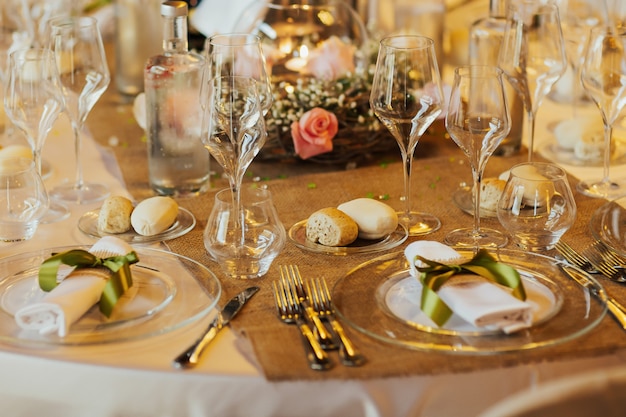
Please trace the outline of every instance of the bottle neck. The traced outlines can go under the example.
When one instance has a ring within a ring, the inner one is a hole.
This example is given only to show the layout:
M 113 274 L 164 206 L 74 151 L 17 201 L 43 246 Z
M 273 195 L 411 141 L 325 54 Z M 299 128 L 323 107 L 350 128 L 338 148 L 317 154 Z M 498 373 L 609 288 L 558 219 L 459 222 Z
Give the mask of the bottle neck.
M 163 37 L 163 48 L 164 52 L 174 52 L 179 53 L 188 51 L 187 26 L 187 16 L 179 16 L 175 17 L 165 17 Z
M 509 5 L 509 0 L 490 0 L 489 13 L 489 17 L 497 17 L 501 18 L 506 17 L 507 13 L 507 9 Z

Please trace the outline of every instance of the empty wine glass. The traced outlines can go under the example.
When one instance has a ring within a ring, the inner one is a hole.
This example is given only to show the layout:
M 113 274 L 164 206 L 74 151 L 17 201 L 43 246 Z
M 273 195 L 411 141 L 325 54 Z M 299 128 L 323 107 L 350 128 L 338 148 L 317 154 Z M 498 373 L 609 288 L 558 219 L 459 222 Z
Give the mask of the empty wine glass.
M 64 101 L 59 82 L 54 55 L 49 49 L 41 48 L 30 48 L 13 51 L 9 56 L 4 104 L 7 116 L 19 130 L 23 132 L 32 150 L 34 162 L 40 177 L 42 173 L 42 149 L 47 136 L 63 109 Z M 48 223 L 64 219 L 69 216 L 69 210 L 64 205 L 51 201 L 48 210 L 39 222 Z
M 499 55 L 498 64 L 507 78 L 522 98 L 527 118 L 527 126 L 529 161 L 533 159 L 535 127 L 535 120 L 538 109 L 544 97 L 548 94 L 555 83 L 567 69 L 568 62 L 565 53 L 564 43 L 558 9 L 555 4 L 536 0 L 516 0 L 511 3 L 508 14 L 503 43 Z
M 83 182 L 83 172 L 80 158 L 81 148 L 81 133 L 88 115 L 111 81 L 101 36 L 96 19 L 84 16 L 81 17 L 64 17 L 52 19 L 50 23 L 50 49 L 54 50 L 63 93 L 65 94 L 66 110 L 70 120 L 75 139 L 76 169 L 76 180 L 74 184 L 65 184 L 54 188 L 51 193 L 54 198 L 69 202 L 84 204 L 101 200 L 107 197 L 109 193 L 107 186 L 102 184 Z
M 241 202 L 241 188 L 245 171 L 264 144 L 267 136 L 263 117 L 262 106 L 258 96 L 258 87 L 255 79 L 244 77 L 222 76 L 211 79 L 207 85 L 207 107 L 205 111 L 203 126 L 206 130 L 202 134 L 203 143 L 210 153 L 222 167 L 225 175 L 229 181 L 232 197 L 232 204 L 235 220 L 232 224 L 234 228 L 234 236 L 240 236 L 231 243 L 237 246 L 230 252 L 235 254 L 235 259 L 244 258 L 246 250 L 244 245 L 245 239 L 243 212 Z
M 611 146 L 613 126 L 620 113 L 626 104 L 626 35 L 617 33 L 615 28 L 602 25 L 595 28 L 591 31 L 581 71 L 581 77 L 584 88 L 601 112 L 604 125 L 603 177 L 598 180 L 583 181 L 577 184 L 577 190 L 587 196 L 613 199 L 626 193 L 626 180 L 612 180 L 609 176 L 611 157 Z
M 258 94 L 263 114 L 267 114 L 272 105 L 272 90 L 270 78 L 267 72 L 266 60 L 263 54 L 259 37 L 251 34 L 233 33 L 231 34 L 222 34 L 213 36 L 206 40 L 205 48 L 206 54 L 206 62 L 205 79 L 210 80 L 217 77 L 229 76 L 248 77 L 255 80 L 259 89 Z M 201 94 L 206 98 L 208 94 Z
M 430 214 L 412 211 L 411 202 L 411 174 L 414 152 L 420 138 L 442 111 L 444 102 L 438 66 L 435 54 L 433 39 L 416 35 L 400 35 L 387 37 L 381 40 L 380 44 L 370 98 L 370 105 L 375 114 L 389 130 L 397 142 L 401 151 L 404 169 L 404 190 L 405 210 L 399 213 L 400 222 L 405 226 L 411 236 L 427 234 L 439 229 L 441 224 L 438 218 Z
M 454 230 L 445 236 L 445 243 L 454 246 L 483 247 L 501 247 L 506 245 L 508 240 L 505 234 L 493 229 L 480 228 L 480 195 L 483 172 L 489 158 L 500 143 L 510 131 L 510 119 L 502 79 L 502 72 L 499 68 L 491 66 L 465 66 L 456 69 L 445 122 L 446 128 L 451 137 L 463 151 L 469 160 L 472 171 L 473 182 L 474 224 L 473 228 L 463 228 Z

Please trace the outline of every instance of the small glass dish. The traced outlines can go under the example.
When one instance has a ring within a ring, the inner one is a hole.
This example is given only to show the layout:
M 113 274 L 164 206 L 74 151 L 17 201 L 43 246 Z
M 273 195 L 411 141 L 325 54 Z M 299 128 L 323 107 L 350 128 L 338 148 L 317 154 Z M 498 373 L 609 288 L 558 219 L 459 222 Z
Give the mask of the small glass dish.
M 626 197 L 622 197 L 604 204 L 598 208 L 591 217 L 589 225 L 592 235 L 622 256 L 626 256 Z

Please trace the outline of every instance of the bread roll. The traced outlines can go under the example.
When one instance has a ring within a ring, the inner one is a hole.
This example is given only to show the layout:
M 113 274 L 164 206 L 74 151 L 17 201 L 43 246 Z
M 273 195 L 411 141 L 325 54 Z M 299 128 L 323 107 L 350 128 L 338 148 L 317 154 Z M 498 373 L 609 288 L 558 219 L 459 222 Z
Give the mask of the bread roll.
M 178 205 L 176 201 L 170 197 L 160 196 L 155 196 L 142 201 L 136 206 L 131 215 L 131 222 L 132 226 L 137 233 L 144 236 L 150 236 L 158 234 L 168 229 L 176 220 L 178 213 Z
M 122 196 L 112 196 L 105 199 L 105 200 L 99 212 L 97 226 L 98 232 L 116 234 L 126 232 L 131 229 L 131 214 L 133 210 L 133 205 L 130 200 Z
M 497 204 L 507 182 L 498 178 L 485 178 L 481 183 L 480 205 L 480 209 L 483 210 L 494 212 L 497 210 Z
M 345 213 L 336 208 L 329 207 L 319 210 L 315 212 L 308 218 L 306 226 L 306 238 L 310 241 L 327 246 L 345 246 L 355 241 L 358 236 L 358 227 L 355 221 Z
M 338 206 L 338 209 L 342 211 L 352 218 L 357 223 L 358 229 L 358 237 L 364 239 L 379 239 L 388 235 L 394 231 L 398 225 L 398 217 L 395 211 L 388 205 L 380 201 L 370 198 L 357 198 L 357 199 L 349 201 Z

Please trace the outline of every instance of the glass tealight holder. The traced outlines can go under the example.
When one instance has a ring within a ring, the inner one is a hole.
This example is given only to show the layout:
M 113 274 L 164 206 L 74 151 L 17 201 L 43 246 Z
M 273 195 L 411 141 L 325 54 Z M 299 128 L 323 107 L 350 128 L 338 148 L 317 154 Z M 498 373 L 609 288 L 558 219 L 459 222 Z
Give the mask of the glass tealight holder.
M 523 250 L 535 252 L 543 251 L 552 249 L 567 230 L 573 225 L 577 211 L 574 199 L 565 171 L 556 165 L 548 163 L 534 162 L 528 162 L 516 165 L 510 170 L 510 174 L 497 206 L 497 215 L 501 224 L 516 244 Z
M 49 201 L 43 182 L 33 161 L 26 158 L 8 158 L 0 160 L 0 241 L 9 242 L 21 241 L 31 239 L 36 231 L 41 219 L 48 209 Z
M 266 274 L 275 258 L 285 245 L 286 233 L 283 225 L 280 221 L 272 200 L 270 190 L 258 188 L 243 188 L 241 192 L 242 211 L 240 223 L 243 227 L 237 227 L 233 207 L 232 195 L 230 189 L 221 190 L 215 196 L 215 201 L 204 232 L 204 244 L 208 253 L 220 266 L 225 273 L 232 278 L 247 279 L 257 278 Z

